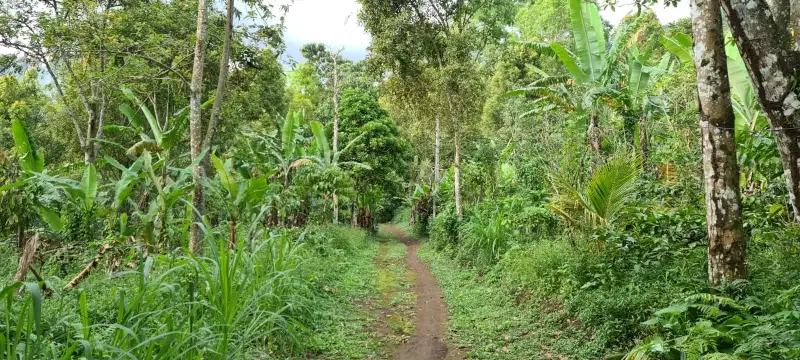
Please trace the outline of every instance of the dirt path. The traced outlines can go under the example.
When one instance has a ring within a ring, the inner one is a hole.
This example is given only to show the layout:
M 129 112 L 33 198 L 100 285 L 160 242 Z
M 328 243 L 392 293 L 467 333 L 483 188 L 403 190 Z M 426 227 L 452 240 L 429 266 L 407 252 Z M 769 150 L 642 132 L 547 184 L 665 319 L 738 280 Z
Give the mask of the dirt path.
M 394 352 L 393 358 L 397 360 L 425 360 L 458 359 L 462 358 L 457 351 L 449 351 L 444 338 L 448 313 L 441 289 L 436 279 L 429 271 L 426 265 L 417 255 L 419 244 L 417 240 L 406 236 L 401 230 L 392 225 L 386 225 L 386 230 L 394 235 L 407 247 L 406 260 L 409 267 L 415 274 L 416 281 L 414 289 L 417 298 L 415 310 L 416 314 L 415 320 L 416 330 L 406 343 L 399 346 Z

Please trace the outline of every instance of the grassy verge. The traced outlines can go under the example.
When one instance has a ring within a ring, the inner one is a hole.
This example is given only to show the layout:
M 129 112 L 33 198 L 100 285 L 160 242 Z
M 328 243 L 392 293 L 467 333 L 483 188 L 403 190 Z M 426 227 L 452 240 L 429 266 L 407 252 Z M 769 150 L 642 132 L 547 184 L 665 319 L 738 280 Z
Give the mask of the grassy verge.
M 381 341 L 370 329 L 375 326 L 375 319 L 370 309 L 364 305 L 366 299 L 376 298 L 378 294 L 378 270 L 373 261 L 380 244 L 370 238 L 357 244 L 341 258 L 329 257 L 311 265 L 317 270 L 313 272 L 327 278 L 319 282 L 323 293 L 317 300 L 315 306 L 316 326 L 314 330 L 315 340 L 310 349 L 310 357 L 320 359 L 353 359 L 374 358 L 381 353 Z
M 468 349 L 468 358 L 481 359 L 545 359 L 592 358 L 590 348 L 586 343 L 591 341 L 591 335 L 582 330 L 575 320 L 566 316 L 559 301 L 531 304 L 522 296 L 517 295 L 501 282 L 492 280 L 490 276 L 480 276 L 477 270 L 460 266 L 457 261 L 442 253 L 438 253 L 427 243 L 420 248 L 419 255 L 429 266 L 443 290 L 450 313 L 449 341 L 458 347 Z
M 339 255 L 315 259 L 309 266 L 309 272 L 319 276 L 316 282 L 321 293 L 314 306 L 316 324 L 313 330 L 315 340 L 305 358 L 326 359 L 390 359 L 392 348 L 401 343 L 415 330 L 412 315 L 416 299 L 413 292 L 414 279 L 413 274 L 405 265 L 406 248 L 390 235 L 382 232 L 373 237 L 365 238 L 361 231 L 340 229 L 354 234 L 336 234 L 331 238 L 360 238 L 349 245 L 349 250 Z

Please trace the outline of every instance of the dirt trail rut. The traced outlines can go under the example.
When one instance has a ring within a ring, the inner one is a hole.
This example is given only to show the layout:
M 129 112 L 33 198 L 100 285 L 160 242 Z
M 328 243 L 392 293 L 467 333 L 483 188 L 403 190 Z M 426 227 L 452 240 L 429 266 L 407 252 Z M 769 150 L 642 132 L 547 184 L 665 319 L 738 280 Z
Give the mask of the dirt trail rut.
M 448 313 L 441 289 L 436 279 L 429 271 L 425 263 L 420 260 L 417 253 L 419 246 L 418 240 L 406 236 L 402 231 L 392 225 L 387 225 L 386 229 L 407 247 L 406 261 L 411 269 L 416 275 L 415 292 L 417 296 L 415 321 L 416 331 L 409 339 L 407 343 L 400 345 L 394 352 L 393 359 L 398 360 L 421 360 L 462 359 L 457 351 L 449 350 L 444 338 Z

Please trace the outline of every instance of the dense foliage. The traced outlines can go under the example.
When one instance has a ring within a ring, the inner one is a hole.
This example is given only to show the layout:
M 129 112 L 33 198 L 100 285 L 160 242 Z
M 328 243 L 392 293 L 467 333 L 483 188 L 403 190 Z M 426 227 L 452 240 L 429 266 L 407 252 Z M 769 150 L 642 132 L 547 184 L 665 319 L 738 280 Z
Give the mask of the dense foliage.
M 227 0 L 228 10 L 207 1 L 0 1 L 0 257 L 7 281 L 0 291 L 0 358 L 260 359 L 271 358 L 381 358 L 391 354 L 374 322 L 384 322 L 402 338 L 411 334 L 412 280 L 402 265 L 406 248 L 378 231 L 378 224 L 392 221 L 428 241 L 419 252 L 439 281 L 450 310 L 449 341 L 475 358 L 744 359 L 800 359 L 800 224 L 800 111 L 792 45 L 800 39 L 789 27 L 800 23 L 783 2 L 693 1 L 693 18 L 661 25 L 654 0 L 636 0 L 636 10 L 614 25 L 600 17 L 602 7 L 616 8 L 616 1 L 526 0 L 361 0 L 358 21 L 372 37 L 366 60 L 354 61 L 322 43 L 302 46 L 303 62 L 282 65 L 285 5 Z M 392 316 L 370 312 L 375 303 L 393 310 Z

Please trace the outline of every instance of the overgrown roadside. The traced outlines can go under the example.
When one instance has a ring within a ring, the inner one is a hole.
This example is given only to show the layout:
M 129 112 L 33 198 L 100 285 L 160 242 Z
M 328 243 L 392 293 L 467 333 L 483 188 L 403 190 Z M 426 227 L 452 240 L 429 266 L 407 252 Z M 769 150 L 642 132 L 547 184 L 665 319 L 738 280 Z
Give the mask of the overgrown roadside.
M 375 326 L 375 319 L 370 309 L 364 305 L 364 299 L 372 299 L 379 296 L 378 285 L 378 270 L 373 260 L 380 247 L 373 239 L 366 238 L 351 251 L 341 254 L 341 260 L 334 264 L 328 262 L 334 258 L 328 258 L 308 265 L 319 270 L 321 289 L 328 296 L 321 297 L 315 304 L 319 325 L 314 331 L 314 341 L 309 351 L 301 358 L 308 359 L 360 359 L 383 358 L 385 353 L 382 339 L 370 330 Z

